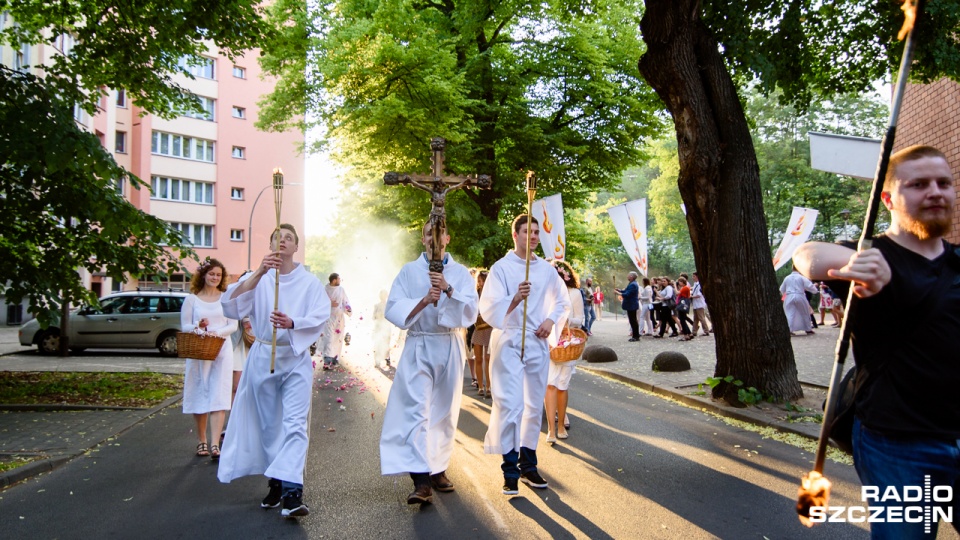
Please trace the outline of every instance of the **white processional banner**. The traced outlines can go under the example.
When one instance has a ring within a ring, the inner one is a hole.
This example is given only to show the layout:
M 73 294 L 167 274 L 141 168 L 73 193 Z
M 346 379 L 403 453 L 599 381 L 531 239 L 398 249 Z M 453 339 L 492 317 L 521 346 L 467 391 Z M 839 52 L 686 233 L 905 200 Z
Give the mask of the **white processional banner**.
M 783 239 L 773 258 L 774 270 L 778 269 L 791 260 L 796 250 L 809 239 L 818 216 L 818 211 L 813 209 L 800 207 L 794 207 Z
M 646 205 L 646 199 L 642 199 L 611 207 L 608 211 L 623 245 L 632 262 L 643 276 L 647 276 L 648 269 L 647 248 Z
M 544 254 L 544 258 L 548 260 L 565 260 L 565 250 L 566 244 L 564 224 L 562 199 L 560 193 L 551 196 L 532 201 L 532 217 L 538 220 L 540 227 L 540 244 Z

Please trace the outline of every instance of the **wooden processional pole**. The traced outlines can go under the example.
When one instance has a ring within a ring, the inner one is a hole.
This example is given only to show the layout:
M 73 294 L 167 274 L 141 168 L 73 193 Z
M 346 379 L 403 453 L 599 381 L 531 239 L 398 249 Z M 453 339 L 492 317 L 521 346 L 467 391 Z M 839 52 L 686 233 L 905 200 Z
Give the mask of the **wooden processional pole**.
M 274 241 L 278 242 L 281 222 L 282 195 L 283 185 L 283 172 L 279 167 L 273 170 L 273 189 L 276 218 L 276 227 L 273 235 Z M 275 370 L 275 362 L 277 346 L 277 328 L 274 324 L 272 335 L 272 345 L 270 369 L 270 373 L 273 374 Z M 280 269 L 275 269 L 275 293 L 273 310 L 278 311 L 279 305 Z
M 528 201 L 526 227 L 525 275 L 524 282 L 529 281 L 530 253 L 530 233 L 532 205 L 536 192 L 536 174 L 532 171 L 528 171 L 526 178 L 526 182 Z M 527 314 L 528 300 L 525 296 L 523 304 L 523 321 L 521 343 L 521 350 L 520 361 L 524 361 L 526 331 L 527 325 Z

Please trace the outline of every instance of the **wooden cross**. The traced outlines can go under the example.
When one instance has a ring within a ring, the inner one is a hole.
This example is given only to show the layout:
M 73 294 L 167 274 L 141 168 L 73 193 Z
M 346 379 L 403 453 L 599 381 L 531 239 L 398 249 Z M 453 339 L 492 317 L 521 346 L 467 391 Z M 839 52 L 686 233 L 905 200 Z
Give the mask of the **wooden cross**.
M 430 271 L 443 272 L 441 237 L 446 234 L 445 207 L 445 199 L 448 192 L 458 189 L 469 187 L 476 187 L 480 189 L 490 189 L 493 181 L 489 175 L 458 176 L 444 174 L 444 151 L 446 144 L 446 140 L 439 137 L 431 139 L 431 148 L 433 152 L 432 163 L 432 170 L 430 175 L 390 172 L 384 173 L 384 185 L 393 185 L 408 184 L 431 193 L 432 207 L 428 220 L 431 224 L 431 250 Z

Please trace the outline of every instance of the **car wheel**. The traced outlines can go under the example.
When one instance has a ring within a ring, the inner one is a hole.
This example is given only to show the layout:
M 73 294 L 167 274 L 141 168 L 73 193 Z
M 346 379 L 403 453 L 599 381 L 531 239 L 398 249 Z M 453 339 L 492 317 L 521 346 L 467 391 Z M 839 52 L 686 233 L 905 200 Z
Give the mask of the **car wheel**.
M 40 354 L 47 355 L 59 354 L 60 340 L 59 329 L 51 328 L 44 331 L 37 337 L 37 344 Z
M 167 332 L 169 333 L 162 334 L 158 340 L 157 347 L 162 356 L 173 357 L 177 356 L 177 336 L 175 332 Z

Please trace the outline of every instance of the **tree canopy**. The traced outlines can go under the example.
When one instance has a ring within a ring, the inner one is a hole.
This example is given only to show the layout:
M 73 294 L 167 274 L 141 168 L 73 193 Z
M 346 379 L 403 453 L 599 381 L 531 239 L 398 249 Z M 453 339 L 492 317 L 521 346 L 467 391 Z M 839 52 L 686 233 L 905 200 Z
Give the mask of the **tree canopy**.
M 509 237 L 504 225 L 525 207 L 524 171 L 535 170 L 541 180 L 537 196 L 562 192 L 567 208 L 583 206 L 590 192 L 615 186 L 623 169 L 641 160 L 641 141 L 657 133 L 661 126 L 654 97 L 633 66 L 642 47 L 637 30 L 642 7 L 637 1 L 577 4 L 556 0 L 535 4 L 510 0 L 493 5 L 456 1 L 342 0 L 321 5 L 307 13 L 293 2 L 280 1 L 272 7 L 274 16 L 291 21 L 266 48 L 263 68 L 281 79 L 276 91 L 263 105 L 262 126 L 280 130 L 294 123 L 321 128 L 325 143 L 337 161 L 352 168 L 350 177 L 366 185 L 355 192 L 373 213 L 412 228 L 426 219 L 430 200 L 412 189 L 382 187 L 384 171 L 421 172 L 429 171 L 429 140 L 436 135 L 448 139 L 446 171 L 459 174 L 489 174 L 494 178 L 492 191 L 455 192 L 448 197 L 447 224 L 463 240 L 452 247 L 467 264 L 491 264 L 508 247 Z
M 7 302 L 16 303 L 28 297 L 31 311 L 45 326 L 55 319 L 63 298 L 94 303 L 97 299 L 80 281 L 77 270 L 83 268 L 122 280 L 125 274 L 170 272 L 180 269 L 180 259 L 192 251 L 178 247 L 183 239 L 164 222 L 133 207 L 121 194 L 122 185 L 139 190 L 144 183 L 118 165 L 96 136 L 79 128 L 73 118 L 73 104 L 52 93 L 35 76 L 16 72 L 0 66 L 0 91 L 4 97 L 0 114 L 0 214 L 8 217 L 0 222 L 0 282 L 5 282 Z

